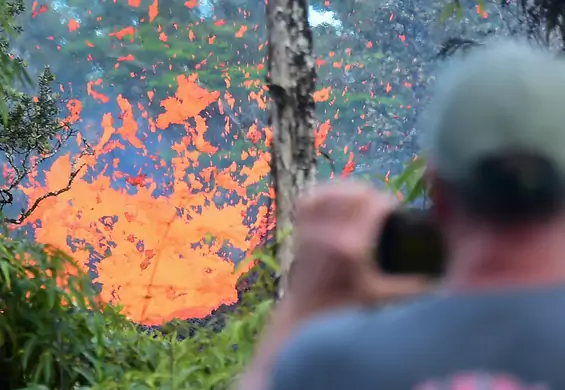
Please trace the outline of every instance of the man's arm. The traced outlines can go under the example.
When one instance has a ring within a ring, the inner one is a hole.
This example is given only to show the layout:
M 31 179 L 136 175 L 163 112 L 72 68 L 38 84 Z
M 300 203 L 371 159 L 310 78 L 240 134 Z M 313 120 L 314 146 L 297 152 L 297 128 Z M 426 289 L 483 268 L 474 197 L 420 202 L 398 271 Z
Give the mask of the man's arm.
M 239 390 L 310 390 L 321 389 L 330 390 L 336 386 L 336 381 L 345 367 L 349 354 L 347 348 L 346 335 L 353 330 L 350 325 L 356 324 L 355 315 L 351 316 L 351 310 L 328 313 L 309 322 L 296 332 L 296 328 L 291 330 L 284 321 L 278 323 L 274 322 L 262 342 L 251 365 L 240 383 Z
M 288 344 L 298 325 L 297 319 L 285 302 L 281 302 L 270 321 L 266 331 L 262 336 L 257 349 L 254 354 L 253 359 L 238 384 L 237 390 L 265 390 L 267 387 L 267 382 L 270 381 L 273 368 L 284 346 Z
M 325 325 L 317 322 L 310 325 L 298 333 L 273 361 L 265 381 L 265 387 L 261 390 L 313 390 L 320 389 L 329 390 L 333 388 L 328 379 L 339 373 L 341 366 L 340 362 L 342 354 L 336 351 L 334 340 L 327 334 Z

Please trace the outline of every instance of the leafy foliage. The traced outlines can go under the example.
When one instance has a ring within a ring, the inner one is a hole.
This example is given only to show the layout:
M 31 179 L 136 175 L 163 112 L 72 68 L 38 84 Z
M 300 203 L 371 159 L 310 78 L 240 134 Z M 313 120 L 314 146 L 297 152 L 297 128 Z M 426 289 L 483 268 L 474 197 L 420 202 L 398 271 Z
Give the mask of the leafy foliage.
M 24 63 L 20 58 L 13 56 L 10 52 L 9 37 L 15 37 L 22 29 L 14 23 L 15 17 L 22 13 L 25 9 L 23 0 L 5 0 L 0 5 L 0 99 L 8 95 L 8 91 L 14 81 L 19 81 L 25 84 L 29 85 L 31 80 L 25 69 Z M 7 106 L 4 101 L 0 100 L 0 111 L 2 112 L 4 125 L 7 125 Z
M 36 244 L 17 237 L 11 237 L 5 230 L 0 239 L 0 369 L 4 373 L 0 379 L 0 387 L 4 389 L 43 388 L 72 389 L 76 388 L 107 389 L 227 389 L 241 371 L 251 354 L 257 332 L 261 329 L 272 304 L 265 294 L 276 290 L 266 266 L 257 266 L 243 278 L 253 278 L 253 284 L 243 288 L 241 304 L 206 321 L 192 323 L 180 322 L 166 324 L 162 327 L 140 329 L 111 306 L 101 306 L 96 299 L 96 292 L 89 279 L 71 258 L 54 248 Z M 222 326 L 215 326 L 220 320 Z
M 61 150 L 69 139 L 77 134 L 71 126 L 72 117 L 66 120 L 63 119 L 60 96 L 52 90 L 52 86 L 55 79 L 48 66 L 38 76 L 38 90 L 36 96 L 22 91 L 32 83 L 26 73 L 24 61 L 10 52 L 11 48 L 7 34 L 16 35 L 23 30 L 14 24 L 14 20 L 25 8 L 22 0 L 4 1 L 0 5 L 0 24 L 4 34 L 0 34 L 0 161 L 7 165 L 4 176 L 4 182 L 0 188 L 0 211 L 4 210 L 5 206 L 12 205 L 18 189 L 43 162 L 52 158 Z M 21 210 L 16 217 L 5 217 L 4 222 L 21 224 L 45 198 L 55 196 L 69 188 L 63 187 L 58 190 L 43 195 L 27 209 Z M 71 184 L 78 171 L 73 171 L 70 176 L 67 187 Z M 68 106 L 73 112 L 78 109 L 69 101 Z

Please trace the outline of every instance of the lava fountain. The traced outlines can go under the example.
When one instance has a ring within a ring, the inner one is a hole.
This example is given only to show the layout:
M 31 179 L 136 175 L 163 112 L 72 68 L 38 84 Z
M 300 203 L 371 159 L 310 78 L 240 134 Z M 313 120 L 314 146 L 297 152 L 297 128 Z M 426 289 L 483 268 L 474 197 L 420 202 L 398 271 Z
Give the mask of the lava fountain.
M 245 268 L 236 271 L 235 263 L 228 258 L 230 249 L 248 253 L 260 243 L 260 236 L 265 232 L 268 209 L 265 201 L 273 197 L 269 188 L 249 194 L 248 187 L 258 183 L 269 175 L 270 153 L 252 146 L 227 167 L 201 166 L 200 157 L 222 152 L 205 139 L 207 124 L 203 114 L 209 106 L 216 104 L 222 109 L 218 92 L 207 91 L 198 85 L 196 75 L 188 76 L 180 75 L 176 94 L 159 102 L 164 111 L 153 121 L 141 105 L 134 106 L 119 95 L 116 100 L 122 114 L 115 117 L 110 113 L 104 114 L 100 124 L 101 134 L 91 146 L 92 154 L 76 156 L 73 152 L 59 156 L 40 179 L 34 174 L 23 189 L 30 205 L 41 195 L 65 186 L 74 166 L 84 165 L 68 191 L 44 200 L 25 223 L 33 227 L 36 241 L 54 245 L 69 252 L 100 286 L 102 301 L 121 305 L 126 315 L 137 323 L 158 324 L 171 319 L 203 317 L 222 304 L 231 304 L 237 301 L 236 281 Z M 183 126 L 186 132 L 181 141 L 171 145 L 175 155 L 170 162 L 150 153 L 147 141 L 173 124 Z M 160 174 L 146 175 L 141 168 L 136 176 L 120 172 L 120 158 L 111 158 L 112 151 L 130 149 L 141 155 Z M 246 136 L 255 143 L 270 144 L 270 130 L 253 127 Z M 219 188 L 234 195 L 231 202 L 219 206 L 212 198 Z M 136 119 L 140 116 L 148 119 L 148 130 L 141 130 Z M 80 144 L 89 135 L 86 129 L 77 140 Z M 80 105 L 75 103 L 73 115 L 79 116 Z M 232 130 L 226 116 L 226 133 Z

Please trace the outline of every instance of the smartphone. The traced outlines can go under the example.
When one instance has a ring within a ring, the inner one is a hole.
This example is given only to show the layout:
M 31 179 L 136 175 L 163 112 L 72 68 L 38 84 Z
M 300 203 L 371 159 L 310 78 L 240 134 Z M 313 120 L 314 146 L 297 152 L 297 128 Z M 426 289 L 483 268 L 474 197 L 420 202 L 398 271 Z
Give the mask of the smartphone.
M 379 236 L 375 254 L 375 260 L 383 272 L 395 275 L 405 275 L 416 274 L 435 278 L 439 277 L 444 273 L 446 264 L 446 252 L 441 233 L 431 218 L 429 210 L 409 209 L 399 209 L 389 215 Z

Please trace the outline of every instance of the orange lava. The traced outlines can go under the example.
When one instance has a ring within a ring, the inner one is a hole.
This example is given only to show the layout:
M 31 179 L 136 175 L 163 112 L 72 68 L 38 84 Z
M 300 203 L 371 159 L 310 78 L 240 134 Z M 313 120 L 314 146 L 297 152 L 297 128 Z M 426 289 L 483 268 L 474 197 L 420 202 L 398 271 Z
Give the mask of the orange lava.
M 155 197 L 156 183 L 144 174 L 128 178 L 118 172 L 110 176 L 103 171 L 92 179 L 85 177 L 93 170 L 97 159 L 115 149 L 126 147 L 114 135 L 119 135 L 129 148 L 145 149 L 131 104 L 119 96 L 116 103 L 122 108 L 121 127 L 115 127 L 112 115 L 107 113 L 102 120 L 103 133 L 94 149 L 94 156 L 82 156 L 76 165 L 87 164 L 75 180 L 70 191 L 43 201 L 26 223 L 33 224 L 37 241 L 67 249 L 86 270 L 93 265 L 97 274 L 95 281 L 102 285 L 101 297 L 105 302 L 119 303 L 130 318 L 140 323 L 155 324 L 175 318 L 204 317 L 220 305 L 234 303 L 237 299 L 235 284 L 243 269 L 235 273 L 233 263 L 225 260 L 217 253 L 225 242 L 248 252 L 259 242 L 253 229 L 260 228 L 267 210 L 264 206 L 255 222 L 244 224 L 247 208 L 256 200 L 244 197 L 239 203 L 218 208 L 212 201 L 215 190 L 201 190 L 213 174 L 217 186 L 245 195 L 245 185 L 258 181 L 269 173 L 269 153 L 249 151 L 245 167 L 235 164 L 222 170 L 198 167 L 198 158 L 202 153 L 210 154 L 218 151 L 204 139 L 207 123 L 200 113 L 217 100 L 218 94 L 198 87 L 195 76 L 187 77 L 180 76 L 177 95 L 166 99 L 161 104 L 166 110 L 156 120 L 157 128 L 166 129 L 170 123 L 184 124 L 187 134 L 181 142 L 172 147 L 179 153 L 172 160 L 172 195 Z M 23 189 L 30 203 L 46 192 L 64 187 L 72 169 L 73 158 L 68 154 L 58 158 L 46 173 L 45 184 L 32 179 L 32 185 Z M 237 170 L 245 174 L 244 180 L 237 180 L 233 175 Z M 208 236 L 215 237 L 214 243 L 201 242 Z M 103 256 L 93 264 L 93 253 Z M 167 165 L 164 161 L 156 159 L 156 165 Z M 122 188 L 116 189 L 111 183 L 121 183 Z M 188 124 L 189 118 L 197 124 L 194 128 Z M 192 248 L 191 243 L 203 243 L 200 247 Z M 197 168 L 202 174 L 189 173 Z M 127 193 L 134 186 L 135 193 Z

